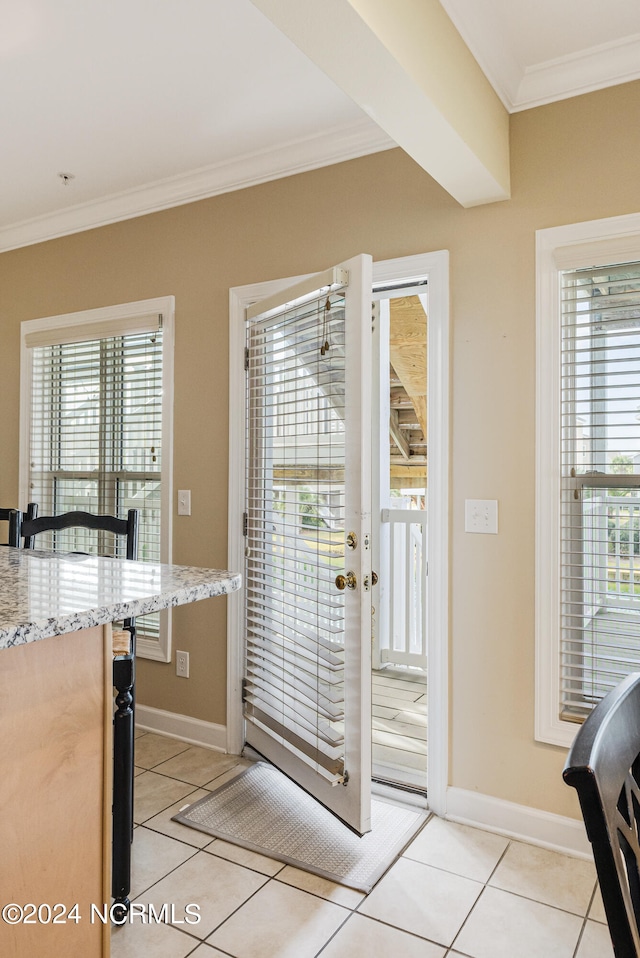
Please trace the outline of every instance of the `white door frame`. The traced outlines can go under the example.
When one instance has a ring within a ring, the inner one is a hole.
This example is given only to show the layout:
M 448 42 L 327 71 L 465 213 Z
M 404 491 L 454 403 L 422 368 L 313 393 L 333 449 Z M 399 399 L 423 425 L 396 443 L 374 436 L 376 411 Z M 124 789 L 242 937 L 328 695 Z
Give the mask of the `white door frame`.
M 439 251 L 373 263 L 373 283 L 390 283 L 427 277 L 429 302 L 428 399 L 428 466 L 427 507 L 429 518 L 428 639 L 427 700 L 429 756 L 427 776 L 428 805 L 436 814 L 445 815 L 448 775 L 448 703 L 449 509 L 449 251 Z M 240 571 L 244 568 L 244 539 L 242 533 L 243 495 L 245 468 L 244 419 L 245 395 L 244 355 L 245 339 L 245 308 L 307 277 L 300 276 L 230 289 L 229 312 L 229 483 L 228 568 Z M 227 752 L 238 755 L 244 743 L 242 707 L 243 643 L 243 595 L 240 591 L 227 596 Z

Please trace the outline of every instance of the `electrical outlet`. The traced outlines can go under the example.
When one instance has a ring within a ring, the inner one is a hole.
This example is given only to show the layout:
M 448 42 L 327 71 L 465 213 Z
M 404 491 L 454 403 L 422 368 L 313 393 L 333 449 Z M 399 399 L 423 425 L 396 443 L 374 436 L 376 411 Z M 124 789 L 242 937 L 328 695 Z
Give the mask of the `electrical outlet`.
M 179 677 L 189 678 L 189 652 L 176 650 L 176 675 Z

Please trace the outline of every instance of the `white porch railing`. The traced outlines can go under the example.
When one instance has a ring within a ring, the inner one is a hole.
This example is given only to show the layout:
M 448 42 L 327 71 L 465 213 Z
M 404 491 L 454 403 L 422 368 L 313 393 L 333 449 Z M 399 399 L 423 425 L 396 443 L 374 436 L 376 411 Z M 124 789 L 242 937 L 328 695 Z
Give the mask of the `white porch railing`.
M 380 615 L 380 663 L 427 668 L 427 570 L 426 566 L 427 548 L 427 515 L 425 511 L 406 509 L 383 509 L 381 513 L 381 568 Z
M 640 498 L 633 496 L 613 496 L 609 495 L 586 499 L 583 503 L 584 577 L 586 594 L 585 611 L 586 616 L 595 614 L 602 607 L 640 611 Z

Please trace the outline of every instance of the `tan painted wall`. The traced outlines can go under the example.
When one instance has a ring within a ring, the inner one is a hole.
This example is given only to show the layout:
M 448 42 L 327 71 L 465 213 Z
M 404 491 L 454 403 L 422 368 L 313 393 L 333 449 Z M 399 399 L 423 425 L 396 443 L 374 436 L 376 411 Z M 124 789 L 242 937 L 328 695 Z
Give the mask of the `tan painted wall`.
M 25 319 L 169 294 L 176 296 L 175 487 L 193 490 L 193 516 L 175 518 L 174 562 L 224 567 L 226 558 L 228 363 L 227 305 L 228 287 L 317 270 L 363 250 L 380 259 L 447 247 L 451 254 L 452 314 L 451 784 L 543 809 L 578 816 L 573 792 L 560 783 L 563 750 L 533 743 L 534 587 L 534 230 L 539 228 L 640 210 L 640 82 L 515 115 L 512 119 L 512 200 L 465 211 L 400 151 L 392 151 L 6 254 L 0 256 L 0 384 L 3 414 L 0 421 L 0 503 L 14 503 L 17 492 L 19 322 Z M 173 666 L 142 661 L 139 670 L 140 702 L 223 724 L 225 720 L 225 600 L 214 599 L 175 611 L 175 647 L 191 651 L 191 680 L 176 679 Z M 468 496 L 500 500 L 500 535 L 472 536 L 463 533 L 463 500 Z

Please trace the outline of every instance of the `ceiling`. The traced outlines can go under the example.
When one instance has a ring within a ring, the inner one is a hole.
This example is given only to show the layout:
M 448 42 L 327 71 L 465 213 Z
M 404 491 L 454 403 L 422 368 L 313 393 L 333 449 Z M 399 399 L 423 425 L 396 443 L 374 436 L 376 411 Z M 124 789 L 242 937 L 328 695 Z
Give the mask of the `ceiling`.
M 392 147 L 395 143 L 287 38 L 248 0 L 94 0 L 0 0 L 0 250 L 16 247 Z M 488 0 L 440 0 L 509 112 L 640 77 L 640 2 L 634 0 Z M 66 184 L 59 174 L 73 174 Z

